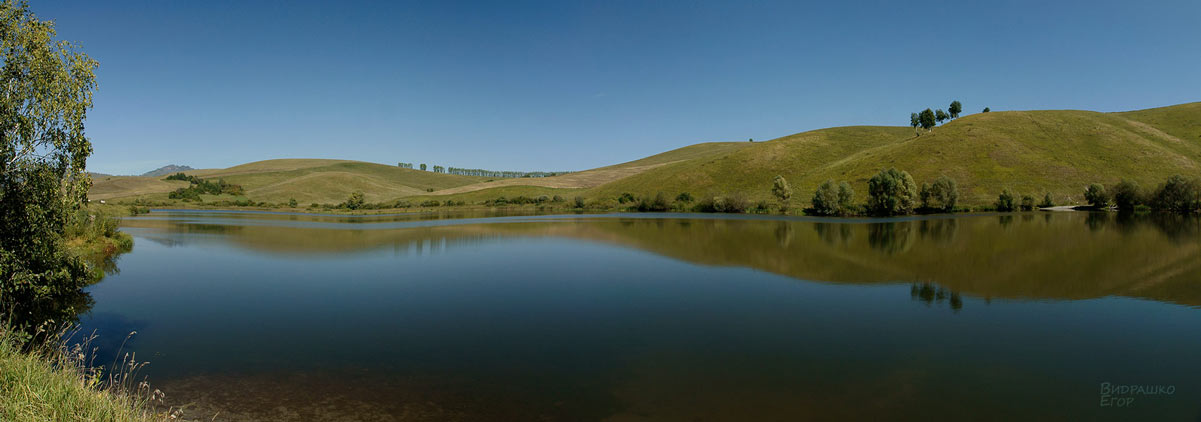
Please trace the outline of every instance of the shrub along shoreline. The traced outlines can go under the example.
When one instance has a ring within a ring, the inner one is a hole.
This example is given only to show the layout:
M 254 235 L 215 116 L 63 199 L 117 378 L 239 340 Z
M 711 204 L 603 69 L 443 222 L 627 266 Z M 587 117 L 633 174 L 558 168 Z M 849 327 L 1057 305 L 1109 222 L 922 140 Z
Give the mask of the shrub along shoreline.
M 779 175 L 774 178 L 770 194 L 777 202 L 761 200 L 752 203 L 745 192 L 734 192 L 697 199 L 690 192 L 680 192 L 672 199 L 665 191 L 639 198 L 628 191 L 613 198 L 588 198 L 577 196 L 570 200 L 560 195 L 498 197 L 472 203 L 452 198 L 412 197 L 383 202 L 366 202 L 364 192 L 352 192 L 345 201 L 337 204 L 314 203 L 303 206 L 294 198 L 284 203 L 258 202 L 245 198 L 203 201 L 197 194 L 183 198 L 178 190 L 172 198 L 183 202 L 154 202 L 138 198 L 126 203 L 139 210 L 153 205 L 205 209 L 234 209 L 247 208 L 278 211 L 367 214 L 379 210 L 430 211 L 455 207 L 480 208 L 502 208 L 531 205 L 540 211 L 582 212 L 590 211 L 744 213 L 825 216 L 886 216 L 987 211 L 1005 212 L 1024 211 L 1056 207 L 1050 191 L 1043 192 L 1040 200 L 1030 193 L 1019 194 L 1007 188 L 1002 190 L 993 204 L 971 207 L 960 206 L 957 182 L 944 175 L 919 186 L 908 172 L 888 167 L 869 179 L 866 202 L 856 202 L 856 193 L 847 181 L 825 180 L 814 192 L 808 207 L 796 208 L 792 207 L 793 189 L 786 179 Z M 1113 205 L 1120 211 L 1165 212 L 1184 214 L 1201 213 L 1201 179 L 1189 179 L 1174 175 L 1152 192 L 1140 190 L 1137 183 L 1125 180 L 1109 188 L 1113 199 L 1102 184 L 1091 184 L 1082 195 L 1090 205 L 1079 209 L 1106 209 Z M 219 193 L 222 188 L 241 192 L 241 187 L 220 181 L 213 183 L 179 173 L 165 180 L 186 180 L 193 183 L 192 190 L 201 187 Z

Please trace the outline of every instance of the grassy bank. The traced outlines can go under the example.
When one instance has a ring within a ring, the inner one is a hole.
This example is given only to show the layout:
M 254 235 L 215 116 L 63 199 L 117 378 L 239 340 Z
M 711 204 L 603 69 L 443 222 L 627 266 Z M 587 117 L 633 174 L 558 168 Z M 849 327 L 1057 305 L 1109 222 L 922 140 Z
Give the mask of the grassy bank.
M 132 376 L 139 365 L 123 365 L 125 371 L 118 370 L 113 376 L 88 368 L 85 363 L 88 355 L 86 344 L 72 347 L 52 342 L 44 342 L 27 345 L 28 336 L 5 325 L 0 325 L 0 420 L 9 422 L 58 421 L 101 421 L 124 422 L 156 421 L 172 419 L 170 414 L 156 413 L 153 406 L 163 395 L 136 381 Z

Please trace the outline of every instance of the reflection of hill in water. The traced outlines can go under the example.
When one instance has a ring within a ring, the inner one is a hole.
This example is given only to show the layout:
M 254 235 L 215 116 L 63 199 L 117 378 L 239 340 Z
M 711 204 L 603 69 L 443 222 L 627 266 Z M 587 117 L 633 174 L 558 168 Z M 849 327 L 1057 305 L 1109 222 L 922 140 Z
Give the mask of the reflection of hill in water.
M 936 283 L 956 292 L 979 297 L 1063 299 L 1083 299 L 1119 295 L 1201 306 L 1201 235 L 1196 218 L 1134 218 L 1082 213 L 1034 214 L 925 219 L 909 221 L 846 223 L 744 219 L 598 218 L 527 220 L 501 224 L 468 224 L 381 230 L 370 224 L 341 224 L 319 228 L 282 225 L 258 225 L 247 219 L 245 225 L 215 224 L 197 220 L 189 223 L 173 220 L 127 220 L 127 226 L 150 229 L 148 236 L 182 242 L 203 241 L 227 243 L 253 250 L 291 254 L 332 253 L 390 247 L 400 250 L 419 252 L 513 236 L 558 237 L 588 240 L 638 249 L 698 264 L 753 268 L 800 279 L 844 283 L 876 283 L 883 282 Z

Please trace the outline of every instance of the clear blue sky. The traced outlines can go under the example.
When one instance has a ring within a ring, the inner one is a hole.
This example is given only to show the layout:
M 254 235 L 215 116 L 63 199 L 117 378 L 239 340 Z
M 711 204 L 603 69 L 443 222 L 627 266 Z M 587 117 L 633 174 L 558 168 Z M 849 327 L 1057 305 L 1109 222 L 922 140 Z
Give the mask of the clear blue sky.
M 60 38 L 79 42 L 99 63 L 99 87 L 87 129 L 96 149 L 88 170 L 120 174 L 140 173 L 172 162 L 210 169 L 263 159 L 298 157 L 355 159 L 392 164 L 398 161 L 510 170 L 578 170 L 625 161 L 698 142 L 764 140 L 817 128 L 846 125 L 907 125 L 909 112 L 960 100 L 967 111 L 1021 109 L 1131 110 L 1201 100 L 1201 1 L 1149 2 L 1120 1 L 824 2 L 518 1 L 456 2 L 242 1 L 32 1 L 32 8 L 41 18 L 57 20 Z

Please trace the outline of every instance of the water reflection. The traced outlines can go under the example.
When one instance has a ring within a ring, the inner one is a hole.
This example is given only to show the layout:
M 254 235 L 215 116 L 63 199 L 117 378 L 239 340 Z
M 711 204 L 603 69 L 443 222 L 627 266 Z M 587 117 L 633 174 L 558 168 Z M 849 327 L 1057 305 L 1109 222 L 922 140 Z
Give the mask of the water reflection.
M 909 221 L 903 222 L 870 223 L 867 225 L 868 231 L 868 239 L 871 246 L 875 249 L 890 255 L 907 252 L 914 244 L 913 232 L 913 227 L 914 223 Z
M 1003 219 L 990 215 L 877 220 L 638 215 L 491 218 L 471 221 L 283 216 L 264 219 L 196 214 L 126 219 L 126 228 L 145 246 L 125 260 L 124 274 L 94 289 L 97 305 L 94 325 L 110 330 L 139 330 L 134 348 L 151 359 L 153 375 L 175 403 L 194 404 L 193 420 L 243 420 L 425 420 L 819 420 L 1046 419 L 1050 420 L 1165 419 L 1195 415 L 1195 402 L 1184 396 L 1144 403 L 1135 413 L 1097 413 L 1096 380 L 1166 381 L 1193 392 L 1201 383 L 1201 340 L 1193 336 L 1201 311 L 1172 303 L 1201 306 L 1201 246 L 1195 223 L 1140 217 L 1107 220 L 1093 230 L 1087 213 L 1026 213 Z
M 465 220 L 452 224 L 392 229 L 388 220 L 371 223 L 341 221 L 332 225 L 313 226 L 305 217 L 291 224 L 257 224 L 254 219 L 238 220 L 236 225 L 214 224 L 204 219 L 180 218 L 127 219 L 125 224 L 140 237 L 164 242 L 232 245 L 259 252 L 278 254 L 335 254 L 348 251 L 387 248 L 400 252 L 426 253 L 431 248 L 455 248 L 457 243 L 486 242 L 515 237 L 566 237 L 634 248 L 694 263 L 755 268 L 804 280 L 859 283 L 932 282 L 957 292 L 982 297 L 1077 299 L 1119 295 L 1201 305 L 1201 286 L 1192 281 L 1201 279 L 1201 240 L 1197 218 L 1159 215 L 1111 217 L 1104 213 L 1031 213 L 1020 216 L 987 216 L 888 221 L 849 222 L 743 219 L 684 218 L 653 216 L 599 216 L 493 219 L 484 224 L 469 224 L 480 220 Z M 814 237 L 797 235 L 809 231 Z
M 928 306 L 935 304 L 942 304 L 945 299 L 949 307 L 956 312 L 963 308 L 963 300 L 959 293 L 930 283 L 912 283 L 910 291 L 910 299 L 922 301 Z

